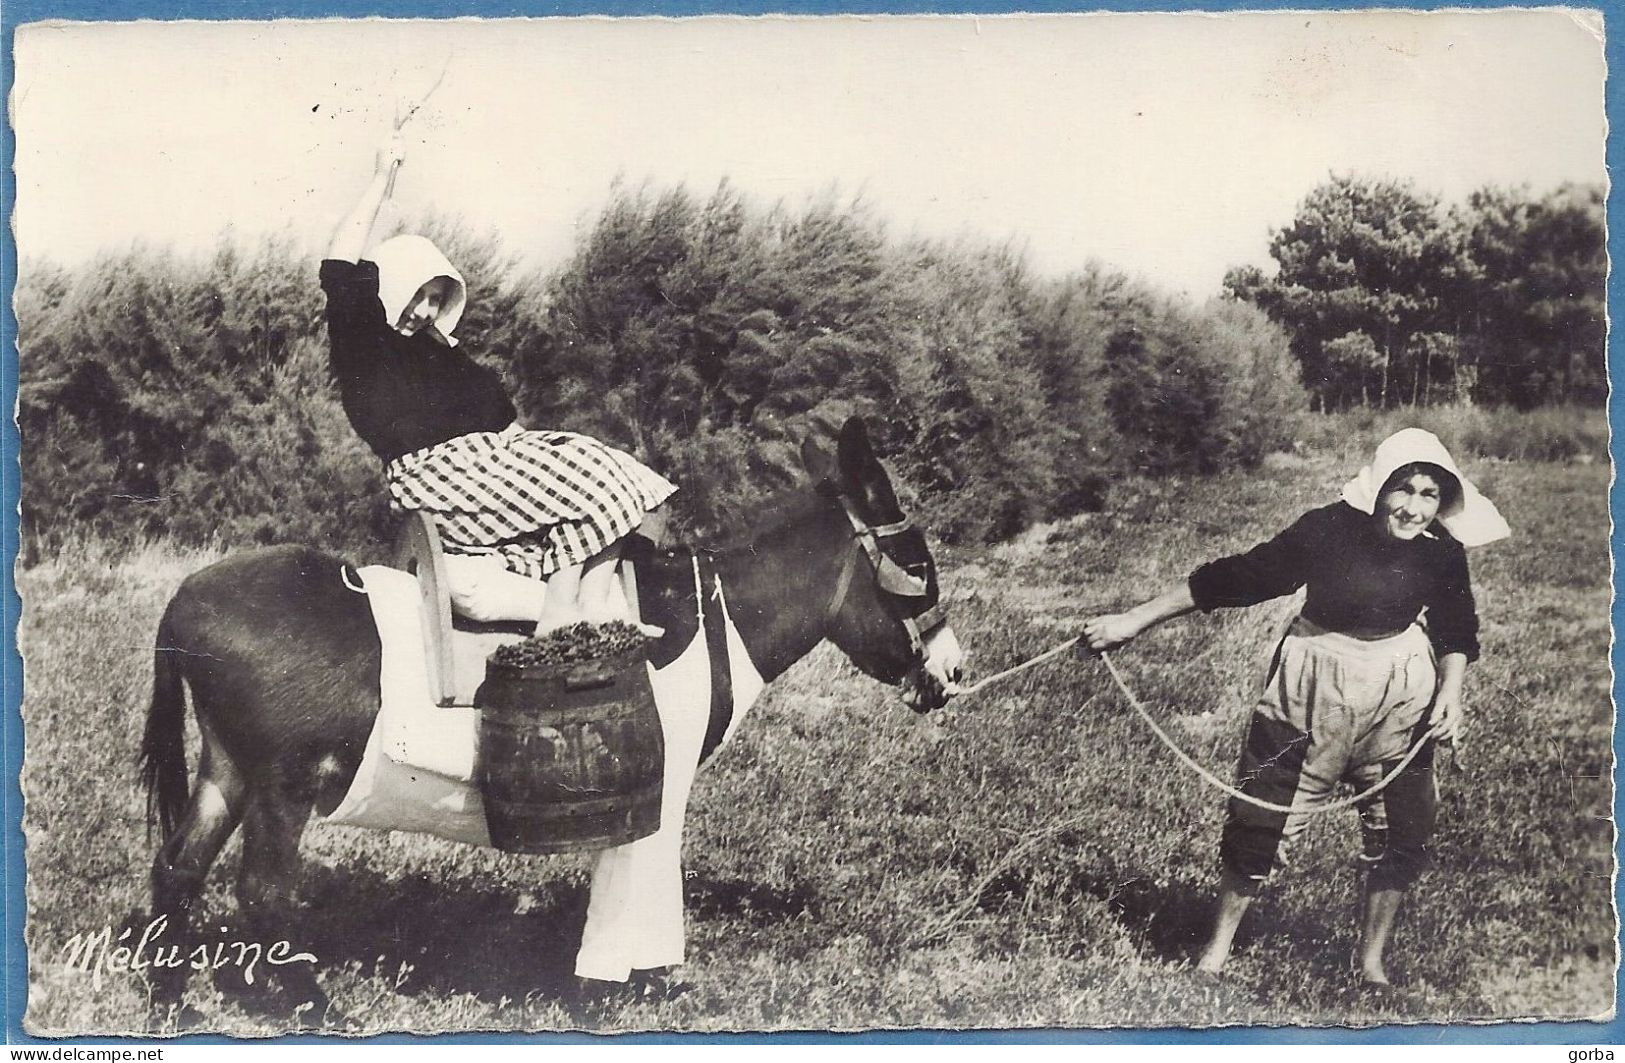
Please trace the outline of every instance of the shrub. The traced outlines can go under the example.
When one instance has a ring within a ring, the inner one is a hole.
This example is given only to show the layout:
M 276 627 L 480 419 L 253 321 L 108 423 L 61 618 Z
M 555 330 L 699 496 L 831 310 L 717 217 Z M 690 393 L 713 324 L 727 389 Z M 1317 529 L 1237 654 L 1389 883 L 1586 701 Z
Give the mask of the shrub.
M 1249 466 L 1291 439 L 1296 418 L 1308 405 L 1283 333 L 1252 306 L 1216 300 L 1195 313 L 1166 303 L 1142 306 L 1136 319 L 1113 336 L 1107 354 L 1112 383 L 1107 402 L 1118 431 L 1124 438 L 1130 464 L 1154 474 L 1181 471 L 1212 472 L 1231 465 Z
M 1105 432 L 1086 401 L 1098 384 L 1101 342 L 1089 343 L 1086 300 L 1037 282 L 1011 249 L 970 243 L 893 242 L 863 204 L 823 195 L 799 209 L 754 207 L 725 184 L 704 202 L 681 190 L 618 190 L 571 260 L 546 282 L 547 336 L 522 352 L 515 373 L 522 405 L 532 422 L 582 428 L 628 448 L 684 486 L 672 505 L 677 524 L 705 537 L 736 527 L 753 504 L 793 475 L 796 435 L 849 411 L 871 415 L 878 450 L 917 495 L 934 528 L 952 540 L 999 538 L 1057 510 L 1098 499 Z
M 249 250 L 224 242 L 210 258 L 190 259 L 143 247 L 103 257 L 72 271 L 32 263 L 20 279 L 19 420 L 24 440 L 23 552 L 28 561 L 85 533 L 126 545 L 159 535 L 189 544 L 244 545 L 297 541 L 348 551 L 372 551 L 393 532 L 377 461 L 349 427 L 330 382 L 315 266 L 285 240 L 271 239 Z

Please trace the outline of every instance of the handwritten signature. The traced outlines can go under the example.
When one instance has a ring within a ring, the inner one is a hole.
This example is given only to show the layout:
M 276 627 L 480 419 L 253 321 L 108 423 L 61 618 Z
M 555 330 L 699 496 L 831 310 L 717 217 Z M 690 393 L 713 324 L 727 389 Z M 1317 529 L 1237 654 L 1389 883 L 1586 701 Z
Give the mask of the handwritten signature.
M 217 970 L 230 966 L 241 968 L 245 982 L 251 985 L 255 983 L 255 970 L 261 960 L 274 967 L 300 962 L 316 964 L 317 956 L 307 952 L 293 952 L 290 942 L 281 939 L 267 946 L 259 942 L 234 940 L 200 944 L 187 951 L 180 945 L 163 945 L 160 939 L 168 927 L 168 916 L 161 915 L 146 924 L 132 946 L 133 928 L 128 927 L 116 933 L 110 925 L 94 932 L 73 935 L 61 949 L 69 968 L 90 975 L 94 986 L 100 988 L 104 973 L 137 972 L 147 968 L 172 968 L 189 967 L 194 971 Z

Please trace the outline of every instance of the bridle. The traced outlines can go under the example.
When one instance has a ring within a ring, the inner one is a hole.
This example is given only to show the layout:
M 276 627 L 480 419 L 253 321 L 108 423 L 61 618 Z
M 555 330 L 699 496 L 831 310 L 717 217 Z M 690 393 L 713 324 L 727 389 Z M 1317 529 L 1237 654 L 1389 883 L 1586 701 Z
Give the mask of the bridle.
M 826 624 L 833 623 L 845 603 L 860 557 L 868 557 L 870 569 L 883 600 L 888 597 L 902 599 L 930 599 L 929 580 L 911 573 L 888 555 L 881 544 L 882 540 L 903 534 L 915 528 L 907 516 L 896 522 L 880 525 L 870 525 L 860 518 L 844 495 L 838 495 L 842 509 L 852 527 L 856 547 L 846 553 L 835 590 L 826 613 Z M 905 629 L 916 661 L 922 662 L 926 659 L 925 640 L 946 622 L 946 608 L 939 600 L 927 602 L 923 608 L 894 616 Z

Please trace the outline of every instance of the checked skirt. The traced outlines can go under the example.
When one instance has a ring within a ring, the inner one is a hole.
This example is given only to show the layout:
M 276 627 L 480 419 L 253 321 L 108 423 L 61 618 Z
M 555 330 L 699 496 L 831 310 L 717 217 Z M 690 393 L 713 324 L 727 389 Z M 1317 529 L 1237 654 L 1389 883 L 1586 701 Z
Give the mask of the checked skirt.
M 647 514 L 677 490 L 670 482 L 629 455 L 581 434 L 552 431 L 526 431 L 511 427 L 501 432 L 471 433 L 397 458 L 386 467 L 387 488 L 396 507 L 427 512 L 435 522 L 446 553 L 497 556 L 513 572 L 539 580 L 562 568 L 583 563 L 636 528 Z

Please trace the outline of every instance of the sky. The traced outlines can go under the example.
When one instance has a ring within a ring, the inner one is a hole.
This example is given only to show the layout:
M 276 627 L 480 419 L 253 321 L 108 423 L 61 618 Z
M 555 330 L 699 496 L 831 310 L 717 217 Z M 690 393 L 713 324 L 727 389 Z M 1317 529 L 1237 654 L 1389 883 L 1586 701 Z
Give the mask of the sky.
M 1594 14 L 1555 11 L 1389 12 L 1244 14 L 360 21 L 31 24 L 17 28 L 12 113 L 17 143 L 14 229 L 20 254 L 71 263 L 136 242 L 203 251 L 228 228 L 243 239 L 286 230 L 314 255 L 362 189 L 398 107 L 436 88 L 407 127 L 408 159 L 396 186 L 396 207 L 408 217 L 429 206 L 495 229 L 530 266 L 560 265 L 617 180 L 708 193 L 723 177 L 755 203 L 795 206 L 831 189 L 860 196 L 895 235 L 1016 241 L 1039 272 L 1058 276 L 1096 261 L 1198 300 L 1218 292 L 1227 267 L 1268 264 L 1267 241 L 1314 186 L 1335 173 L 1405 179 L 1452 202 L 1487 184 L 1546 190 L 1564 181 L 1605 181 L 1604 66 L 1600 23 Z

